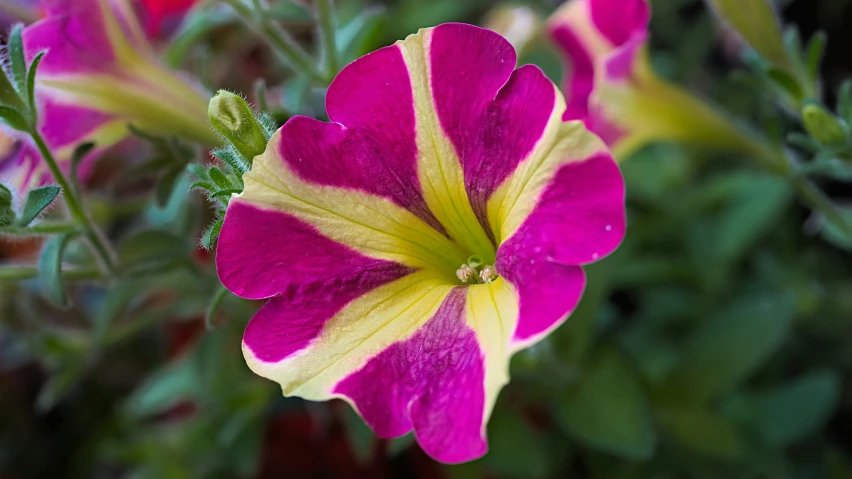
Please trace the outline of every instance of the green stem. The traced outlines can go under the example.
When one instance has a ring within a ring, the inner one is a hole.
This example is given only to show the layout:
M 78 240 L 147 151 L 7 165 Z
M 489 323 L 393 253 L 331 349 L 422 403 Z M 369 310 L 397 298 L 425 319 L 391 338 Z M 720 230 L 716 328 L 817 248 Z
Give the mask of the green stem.
M 17 236 L 42 235 L 59 234 L 75 231 L 79 228 L 79 224 L 74 221 L 45 221 L 28 227 L 20 228 L 14 227 L 0 228 L 0 234 L 5 234 Z
M 37 278 L 39 274 L 37 267 L 27 266 L 0 266 L 0 283 L 5 282 L 14 282 L 28 280 Z M 61 274 L 63 278 L 71 280 L 76 280 L 97 279 L 102 278 L 101 272 L 95 268 L 81 268 L 77 269 L 62 270 Z
M 325 70 L 328 77 L 333 78 L 338 73 L 339 67 L 339 61 L 336 43 L 336 25 L 333 0 L 315 0 L 318 33 L 324 53 L 324 57 L 326 64 Z
M 110 277 L 115 270 L 116 256 L 98 227 L 85 210 L 80 199 L 59 167 L 55 158 L 36 128 L 29 132 L 36 144 L 44 160 L 47 164 L 53 176 L 63 191 L 65 201 L 72 215 L 85 230 L 85 235 L 104 270 L 105 276 Z
M 271 22 L 263 10 L 256 3 L 254 9 L 243 4 L 241 0 L 222 0 L 227 4 L 231 6 L 246 24 L 257 32 L 272 48 L 282 59 L 286 65 L 296 72 L 306 72 L 316 83 L 329 84 L 329 79 L 316 68 L 314 59 L 284 30 L 276 24 Z

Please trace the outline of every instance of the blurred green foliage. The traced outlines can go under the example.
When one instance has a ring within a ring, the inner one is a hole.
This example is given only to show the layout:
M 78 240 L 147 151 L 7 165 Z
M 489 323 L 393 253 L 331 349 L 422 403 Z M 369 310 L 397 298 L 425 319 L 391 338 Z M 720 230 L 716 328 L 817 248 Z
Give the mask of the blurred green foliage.
M 491 452 L 480 461 L 458 466 L 437 466 L 422 454 L 411 436 L 379 441 L 343 403 L 317 404 L 282 398 L 275 385 L 251 374 L 241 358 L 240 339 L 245 323 L 258 306 L 221 292 L 210 259 L 194 243 L 217 212 L 205 211 L 200 197 L 187 194 L 191 181 L 183 172 L 187 160 L 154 154 L 155 188 L 114 201 L 95 196 L 90 201 L 96 216 L 112 225 L 111 236 L 119 238 L 120 261 L 135 279 L 101 290 L 84 282 L 0 284 L 0 476 L 11 478 L 103 477 L 160 478 L 305 477 L 591 478 L 600 479 L 681 478 L 739 478 L 842 479 L 852 477 L 852 242 L 832 225 L 820 231 L 788 182 L 761 172 L 745 159 L 672 145 L 650 145 L 622 164 L 628 190 L 629 233 L 618 253 L 588 268 L 589 283 L 582 302 L 568 322 L 540 344 L 517 355 L 512 363 L 512 381 L 501 395 L 488 428 Z M 772 135 L 797 129 L 795 121 L 777 106 L 774 92 L 730 72 L 738 63 L 702 0 L 655 0 L 652 43 L 654 65 L 661 74 L 704 94 Z M 426 26 L 448 21 L 479 22 L 494 3 L 488 0 L 398 0 L 381 3 L 339 0 L 338 49 L 346 62 Z M 189 66 L 214 86 L 251 92 L 256 78 L 229 73 L 228 55 L 269 63 L 269 55 L 232 20 L 215 11 L 201 11 L 165 53 L 170 64 Z M 845 0 L 795 0 L 784 7 L 785 20 L 799 26 L 806 39 L 819 28 L 828 31 L 829 44 L 823 79 L 828 103 L 849 71 L 852 36 L 840 18 L 852 19 L 852 2 Z M 322 117 L 322 94 L 303 80 L 266 66 L 270 113 L 280 122 L 297 112 Z M 562 72 L 558 57 L 539 38 L 521 60 L 539 64 L 557 82 Z M 309 19 L 299 7 L 284 1 L 277 15 L 298 36 Z M 849 185 L 829 174 L 824 185 L 835 197 L 849 201 Z M 65 263 L 89 265 L 87 251 L 67 250 Z M 557 5 L 548 0 L 521 1 L 546 16 Z M 43 299 L 42 288 L 55 304 L 73 296 L 73 306 L 62 312 Z M 67 246 L 59 235 L 47 251 Z M 36 215 L 44 209 L 36 196 L 32 208 Z M 145 176 L 145 164 L 130 174 Z

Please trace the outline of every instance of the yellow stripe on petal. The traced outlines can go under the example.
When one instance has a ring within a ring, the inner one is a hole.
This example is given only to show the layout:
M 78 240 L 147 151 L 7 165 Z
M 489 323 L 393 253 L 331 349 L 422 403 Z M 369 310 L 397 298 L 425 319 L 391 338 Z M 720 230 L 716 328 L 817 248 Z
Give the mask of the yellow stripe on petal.
M 244 343 L 243 350 L 249 367 L 257 374 L 280 383 L 284 394 L 288 396 L 297 396 L 312 400 L 324 400 L 334 396 L 332 389 L 344 378 L 365 365 L 368 361 L 393 344 L 409 339 L 435 314 L 453 287 L 433 273 L 419 272 L 378 288 L 352 301 L 326 323 L 321 334 L 305 349 L 288 358 L 277 363 L 269 363 L 258 360 Z
M 469 287 L 467 302 L 467 323 L 475 332 L 484 357 L 485 369 L 485 409 L 483 421 L 483 427 L 487 422 L 498 395 L 503 386 L 509 382 L 509 360 L 513 352 L 509 346 L 517 325 L 519 308 L 517 295 L 511 285 L 501 277 L 491 283 Z
M 431 75 L 429 57 L 429 47 L 432 30 L 421 30 L 418 34 L 412 35 L 397 44 L 401 50 L 411 78 L 414 102 L 418 153 L 418 174 L 426 203 L 451 237 L 455 239 L 465 248 L 468 255 L 479 255 L 487 262 L 493 262 L 496 254 L 493 244 L 481 227 L 468 199 L 461 162 L 454 146 L 443 130 L 436 112 L 430 83 Z
M 534 209 L 543 191 L 552 180 L 557 170 L 565 164 L 586 159 L 599 152 L 607 152 L 606 147 L 599 138 L 587 130 L 581 121 L 563 122 L 561 116 L 565 109 L 565 99 L 557 89 L 556 104 L 544 134 L 532 152 L 501 185 L 488 201 L 488 219 L 499 245 L 509 239 Z
M 366 256 L 395 262 L 416 268 L 429 268 L 437 270 L 447 282 L 454 282 L 453 275 L 459 264 L 463 264 L 467 257 L 455 244 L 408 210 L 387 199 L 359 191 L 304 182 L 287 165 L 279 155 L 280 130 L 272 138 L 265 154 L 255 158 L 251 172 L 244 175 L 245 189 L 240 198 L 256 205 L 279 210 L 292 215 L 316 228 L 325 237 L 345 245 Z

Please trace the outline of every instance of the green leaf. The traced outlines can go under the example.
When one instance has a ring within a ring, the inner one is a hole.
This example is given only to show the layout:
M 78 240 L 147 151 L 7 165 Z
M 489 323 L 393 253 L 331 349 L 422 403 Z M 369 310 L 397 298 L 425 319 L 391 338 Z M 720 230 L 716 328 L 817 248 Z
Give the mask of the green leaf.
M 248 166 L 235 152 L 228 149 L 219 149 L 211 152 L 212 155 L 228 165 L 240 176 L 241 176 L 248 171 Z
M 125 273 L 139 274 L 151 271 L 155 271 L 185 261 L 192 249 L 192 245 L 183 238 L 163 230 L 148 230 L 126 239 L 120 244 L 118 253 L 120 262 Z
M 827 241 L 839 247 L 848 251 L 852 251 L 852 236 L 846 233 L 844 229 L 839 225 L 826 218 L 824 227 L 821 231 L 821 236 Z M 842 216 L 845 218 L 847 223 L 852 223 L 852 206 L 845 206 L 840 208 Z
M 698 453 L 712 458 L 726 460 L 733 460 L 743 457 L 746 452 L 746 444 L 740 433 L 730 422 L 715 414 L 699 409 L 677 409 L 675 410 L 664 410 L 659 413 L 662 425 L 674 439 L 684 447 Z
M 811 154 L 818 154 L 822 149 L 821 145 L 810 136 L 795 132 L 788 134 L 787 139 L 788 144 L 799 148 Z
M 375 450 L 376 440 L 375 436 L 370 428 L 365 423 L 361 417 L 351 408 L 347 407 L 345 410 L 345 423 L 348 442 L 353 455 L 359 464 L 366 465 L 372 463 Z
M 205 324 L 208 330 L 215 329 L 215 323 L 214 325 L 216 315 L 223 301 L 230 293 L 228 289 L 221 285 L 220 285 L 213 297 L 205 315 Z
M 772 67 L 768 70 L 767 74 L 769 78 L 776 87 L 797 102 L 803 101 L 805 96 L 804 91 L 796 78 L 787 71 Z
M 820 75 L 820 68 L 825 51 L 827 40 L 827 34 L 823 31 L 819 31 L 811 37 L 807 47 L 807 70 L 809 78 L 814 81 L 819 79 Z
M 0 118 L 10 127 L 21 132 L 25 132 L 29 130 L 29 124 L 22 114 L 16 109 L 6 106 L 0 105 Z
M 164 412 L 184 400 L 196 397 L 202 388 L 202 383 L 196 363 L 185 357 L 175 362 L 168 364 L 148 378 L 137 390 L 132 393 L 125 406 L 125 410 L 133 417 L 140 418 Z
M 75 192 L 80 193 L 80 186 L 79 188 L 80 181 L 78 172 L 79 166 L 88 154 L 95 148 L 95 142 L 86 142 L 77 146 L 73 152 L 71 160 L 70 179 L 74 186 Z
M 194 163 L 189 163 L 186 168 L 189 172 L 200 180 L 205 181 L 210 181 L 209 175 L 206 168 L 198 164 Z
M 530 426 L 523 421 L 519 416 L 508 411 L 503 411 L 495 414 L 488 423 L 489 452 L 484 459 L 485 466 L 499 477 L 531 479 L 549 477 L 550 471 L 546 444 L 542 437 L 534 433 Z
M 36 410 L 43 413 L 49 411 L 71 393 L 82 377 L 84 370 L 82 364 L 78 361 L 65 361 L 60 367 L 58 371 L 54 372 L 41 388 L 35 402 L 35 406 Z
M 852 125 L 852 80 L 846 80 L 840 87 L 838 95 L 838 103 L 837 110 L 840 117 L 848 124 Z
M 28 194 L 21 216 L 18 222 L 18 226 L 23 227 L 27 226 L 46 208 L 53 202 L 61 190 L 59 186 L 50 185 L 31 190 Z
M 61 308 L 68 307 L 70 304 L 67 297 L 61 273 L 62 261 L 65 248 L 72 235 L 66 233 L 53 237 L 46 242 L 39 257 L 37 268 L 45 297 L 55 306 Z
M 190 189 L 200 189 L 205 190 L 209 192 L 213 192 L 217 189 L 216 186 L 210 183 L 209 183 L 201 181 L 193 183 L 190 187 Z
M 840 377 L 835 371 L 818 371 L 809 373 L 792 381 L 755 395 L 751 398 L 756 417 L 755 421 L 758 432 L 766 444 L 776 448 L 782 448 L 790 445 L 819 430 L 825 423 L 836 408 L 840 398 Z
M 211 167 L 208 171 L 209 176 L 216 186 L 220 189 L 234 189 L 237 185 L 232 184 L 225 174 L 217 167 Z
M 27 97 L 29 106 L 34 115 L 37 115 L 38 109 L 35 100 L 35 85 L 38 69 L 42 60 L 46 53 L 42 51 L 35 56 L 31 64 L 27 77 Z
M 18 23 L 14 26 L 9 34 L 7 47 L 8 51 L 9 63 L 12 79 L 19 94 L 22 98 L 27 95 L 27 65 L 25 59 L 22 38 L 22 34 L 23 24 Z
M 666 389 L 672 397 L 677 397 L 683 401 L 697 402 L 709 399 L 732 388 L 755 372 L 781 345 L 790 327 L 796 307 L 795 298 L 789 294 L 761 294 L 741 300 L 709 319 L 704 325 L 693 332 L 686 342 L 676 369 L 666 384 Z
M 609 350 L 600 356 L 583 375 L 574 389 L 570 391 L 559 401 L 556 411 L 556 420 L 565 430 L 585 444 L 632 460 L 648 459 L 654 451 L 656 438 L 648 405 L 639 380 L 633 371 L 618 354 Z
M 790 68 L 790 61 L 783 40 L 781 26 L 774 8 L 769 0 L 709 0 L 710 4 L 718 15 L 730 25 L 751 47 L 776 66 L 782 68 Z
M 214 249 L 223 225 L 224 220 L 223 218 L 219 218 L 208 227 L 205 231 L 203 235 L 201 240 L 201 244 L 206 250 L 210 251 Z
M 217 191 L 211 194 L 210 197 L 211 198 L 229 197 L 234 194 L 238 194 L 242 192 L 242 189 L 226 189 L 228 190 L 223 190 Z
M 160 178 L 157 184 L 156 191 L 156 198 L 157 204 L 160 208 L 164 208 L 168 203 L 174 190 L 175 186 L 184 170 L 184 169 L 181 165 L 177 165 L 166 171 Z
M 16 215 L 12 207 L 13 195 L 10 190 L 0 183 L 0 227 L 11 225 L 15 222 Z
M 695 219 L 691 227 L 689 245 L 696 269 L 701 272 L 701 279 L 710 286 L 717 287 L 724 284 L 731 267 L 739 262 L 756 242 L 770 233 L 775 225 L 782 221 L 793 198 L 793 191 L 786 180 L 770 176 L 746 173 L 721 176 L 696 193 L 710 198 L 707 202 L 708 213 Z
M 387 446 L 387 453 L 388 457 L 393 458 L 399 455 L 405 451 L 415 443 L 415 439 L 413 433 L 408 433 L 406 435 L 390 439 Z

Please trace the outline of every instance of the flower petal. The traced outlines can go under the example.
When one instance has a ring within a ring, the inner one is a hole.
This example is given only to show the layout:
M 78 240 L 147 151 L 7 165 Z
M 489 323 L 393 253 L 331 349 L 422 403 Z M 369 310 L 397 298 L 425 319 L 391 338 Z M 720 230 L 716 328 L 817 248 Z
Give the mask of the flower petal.
M 303 178 L 317 184 L 362 190 L 386 198 L 407 209 L 440 231 L 444 231 L 427 206 L 417 180 L 417 146 L 415 140 L 414 103 L 409 75 L 399 46 L 395 45 L 381 49 L 356 60 L 341 71 L 329 88 L 326 103 L 329 118 L 338 125 L 299 119 L 287 125 L 288 132 L 329 138 L 327 142 L 336 144 L 337 154 L 316 154 L 309 142 L 288 142 L 283 146 L 282 155 L 292 168 Z M 308 157 L 311 161 L 300 161 Z
M 240 199 L 267 209 L 285 212 L 316 229 L 323 236 L 344 245 L 366 256 L 407 265 L 414 268 L 432 267 L 451 275 L 466 258 L 454 243 L 410 211 L 385 198 L 362 191 L 319 184 L 303 178 L 292 165 L 300 162 L 330 164 L 342 162 L 349 153 L 345 126 L 320 122 L 306 117 L 297 117 L 292 119 L 273 136 L 265 153 L 254 160 L 252 170 L 244 176 L 245 187 Z M 235 222 L 233 228 L 249 228 L 247 224 Z M 223 229 L 230 228 L 227 217 Z
M 135 56 L 134 50 L 149 48 L 144 35 L 129 5 L 122 0 L 44 0 L 41 5 L 49 16 L 25 28 L 23 35 L 24 47 L 29 62 L 40 52 L 47 49 L 47 53 L 38 70 L 41 76 L 69 75 L 84 73 L 111 72 L 115 62 Z
M 253 318 L 248 329 L 255 328 L 262 331 L 276 324 L 283 335 L 290 327 L 294 336 L 305 336 L 305 328 L 314 330 L 309 321 L 320 320 L 324 322 L 319 335 L 311 339 L 308 345 L 280 360 L 267 361 L 258 355 L 253 345 L 245 340 L 243 350 L 250 368 L 258 374 L 280 383 L 285 395 L 295 395 L 313 400 L 323 400 L 331 397 L 334 387 L 344 378 L 365 365 L 370 359 L 393 344 L 410 338 L 433 316 L 453 287 L 428 272 L 417 272 L 377 287 L 353 299 L 329 318 L 311 317 L 311 319 L 296 320 L 298 313 L 315 314 L 310 308 L 326 313 L 318 304 L 323 301 L 307 297 L 289 303 L 272 299 L 264 312 Z
M 460 24 L 445 24 L 410 36 L 397 44 L 401 47 L 410 75 L 415 105 L 416 138 L 418 151 L 418 176 L 426 203 L 450 236 L 466 249 L 468 255 L 477 254 L 490 261 L 494 255 L 494 244 L 483 229 L 467 198 L 462 163 L 451 137 L 466 120 L 471 119 L 472 112 L 480 111 L 497 93 L 514 70 L 515 56 L 510 44 L 496 33 L 473 26 Z M 458 110 L 454 112 L 446 105 L 451 105 Z
M 448 293 L 435 313 L 416 333 L 406 340 L 395 343 L 371 359 L 361 368 L 341 381 L 333 391 L 349 400 L 380 437 L 395 437 L 404 434 L 413 428 L 416 438 L 426 452 L 439 461 L 451 463 L 466 461 L 482 456 L 487 451 L 485 427 L 498 393 L 508 379 L 509 354 L 505 347 L 517 320 L 516 297 L 501 279 L 490 284 L 455 288 Z
M 598 260 L 614 251 L 623 239 L 626 227 L 624 182 L 616 164 L 608 153 L 599 152 L 585 159 L 563 163 L 559 165 L 536 201 L 536 205 L 523 222 L 498 249 L 496 268 L 518 290 L 520 306 L 518 326 L 514 336 L 515 348 L 527 347 L 560 324 L 574 308 L 578 302 L 584 286 L 584 274 L 578 266 Z

